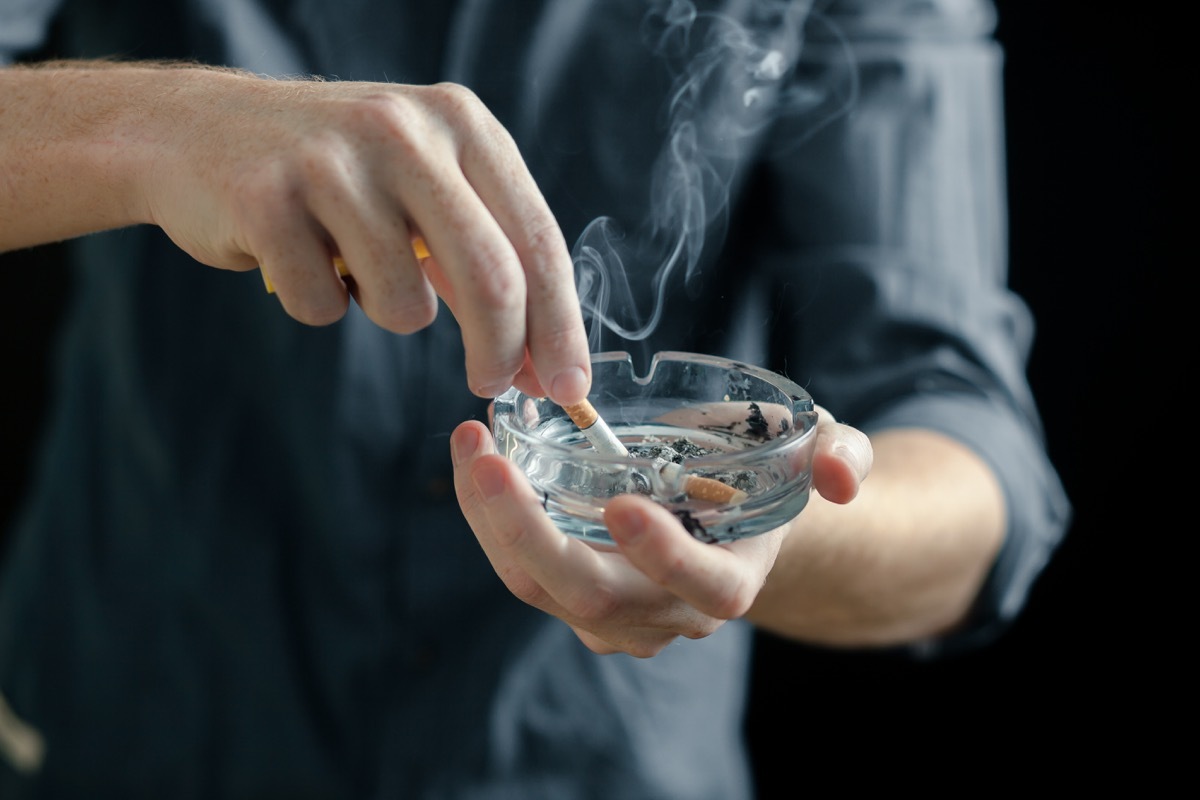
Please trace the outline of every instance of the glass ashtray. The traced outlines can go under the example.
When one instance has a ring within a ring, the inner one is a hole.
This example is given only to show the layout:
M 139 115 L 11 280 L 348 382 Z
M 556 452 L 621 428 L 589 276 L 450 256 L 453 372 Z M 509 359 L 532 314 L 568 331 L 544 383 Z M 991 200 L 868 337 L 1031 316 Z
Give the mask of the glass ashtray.
M 603 520 L 603 507 L 612 497 L 626 493 L 644 494 L 670 510 L 696 539 L 714 544 L 761 534 L 782 525 L 801 513 L 809 498 L 817 416 L 809 393 L 786 377 L 761 368 L 713 356 L 679 352 L 660 352 L 653 357 L 646 375 L 636 375 L 630 354 L 606 351 L 592 356 L 593 384 L 587 401 L 568 410 L 543 397 L 528 396 L 513 387 L 495 400 L 492 427 L 498 450 L 520 467 L 542 499 L 548 515 L 565 534 L 593 542 L 612 544 Z

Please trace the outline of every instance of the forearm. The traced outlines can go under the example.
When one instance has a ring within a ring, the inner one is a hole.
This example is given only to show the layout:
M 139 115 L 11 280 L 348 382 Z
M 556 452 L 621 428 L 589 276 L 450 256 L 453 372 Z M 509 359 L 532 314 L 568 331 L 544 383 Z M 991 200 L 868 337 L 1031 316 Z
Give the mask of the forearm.
M 0 251 L 55 241 L 97 231 L 152 221 L 142 187 L 158 156 L 185 130 L 208 83 L 242 79 L 232 73 L 199 67 L 99 62 L 56 62 L 0 69 Z
M 935 433 L 912 430 L 894 430 L 872 437 L 875 465 L 856 498 L 842 506 L 823 500 L 816 492 L 786 538 L 774 567 L 747 618 L 769 631 L 815 644 L 846 647 L 899 645 L 948 632 L 965 618 L 1001 544 L 1006 524 L 1004 499 L 996 479 L 980 458 L 963 446 Z

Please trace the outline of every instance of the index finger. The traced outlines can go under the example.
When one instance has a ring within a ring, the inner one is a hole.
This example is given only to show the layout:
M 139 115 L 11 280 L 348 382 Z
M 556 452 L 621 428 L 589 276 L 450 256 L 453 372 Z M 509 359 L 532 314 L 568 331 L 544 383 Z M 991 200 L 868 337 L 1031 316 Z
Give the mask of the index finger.
M 591 382 L 591 366 L 581 308 L 574 280 L 574 269 L 565 237 L 511 137 L 498 122 L 488 123 L 492 139 L 489 146 L 468 146 L 462 157 L 462 168 L 467 179 L 490 211 L 515 250 L 525 276 L 526 288 L 526 339 L 531 363 L 537 379 L 557 404 L 574 404 L 586 398 Z

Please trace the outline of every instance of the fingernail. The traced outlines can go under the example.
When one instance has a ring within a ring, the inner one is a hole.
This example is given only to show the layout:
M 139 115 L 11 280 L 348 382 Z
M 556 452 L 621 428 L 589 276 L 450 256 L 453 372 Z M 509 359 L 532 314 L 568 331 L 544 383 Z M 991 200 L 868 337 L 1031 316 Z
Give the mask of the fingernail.
M 622 508 L 620 509 L 606 509 L 604 515 L 605 520 L 610 530 L 616 529 L 621 543 L 626 544 L 633 544 L 640 538 L 645 529 L 645 517 L 639 510 Z
M 487 499 L 492 499 L 500 495 L 504 490 L 504 478 L 497 468 L 484 464 L 474 471 L 472 478 L 477 490 Z
M 476 428 L 469 426 L 465 426 L 454 432 L 451 441 L 452 460 L 455 466 L 459 466 L 473 456 L 480 446 L 480 437 Z
M 871 468 L 873 459 L 873 452 L 868 438 L 864 435 L 860 434 L 850 440 L 842 440 L 835 446 L 835 452 L 847 461 L 860 477 L 865 477 Z
M 576 403 L 587 396 L 588 386 L 588 380 L 585 372 L 582 368 L 575 366 L 564 370 L 552 379 L 550 390 L 550 396 L 556 402 L 562 404 Z

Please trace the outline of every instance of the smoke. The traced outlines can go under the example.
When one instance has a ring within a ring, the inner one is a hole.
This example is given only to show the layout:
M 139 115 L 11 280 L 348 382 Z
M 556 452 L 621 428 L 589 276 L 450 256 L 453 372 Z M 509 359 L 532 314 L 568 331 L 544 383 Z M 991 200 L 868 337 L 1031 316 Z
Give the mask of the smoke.
M 818 86 L 791 80 L 802 51 L 805 24 L 824 24 L 837 41 L 837 31 L 814 10 L 812 0 L 752 0 L 743 19 L 698 11 L 690 0 L 657 0 L 642 24 L 643 41 L 670 72 L 672 85 L 665 111 L 665 136 L 649 182 L 651 216 L 642 229 L 629 234 L 612 216 L 595 219 L 581 234 L 573 250 L 577 286 L 593 351 L 599 350 L 602 327 L 629 341 L 643 341 L 659 326 L 672 277 L 681 269 L 684 291 L 696 297 L 701 256 L 707 242 L 720 245 L 728 219 L 731 184 L 752 143 L 782 117 L 810 117 L 787 146 L 797 146 L 852 105 L 856 89 L 853 70 L 845 70 L 841 80 L 823 79 Z M 648 313 L 638 309 L 626 260 L 658 264 L 649 279 L 653 306 Z M 612 312 L 620 310 L 624 323 Z

